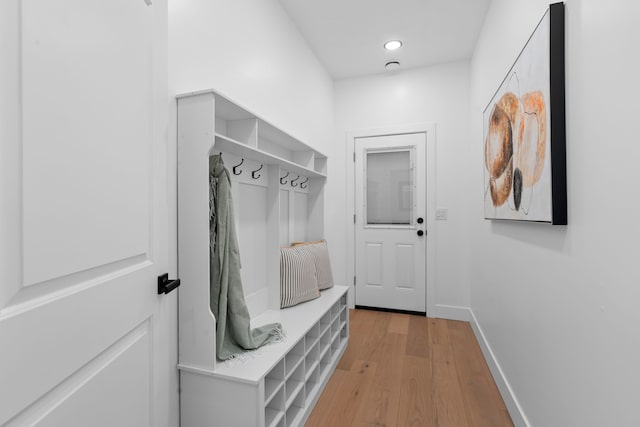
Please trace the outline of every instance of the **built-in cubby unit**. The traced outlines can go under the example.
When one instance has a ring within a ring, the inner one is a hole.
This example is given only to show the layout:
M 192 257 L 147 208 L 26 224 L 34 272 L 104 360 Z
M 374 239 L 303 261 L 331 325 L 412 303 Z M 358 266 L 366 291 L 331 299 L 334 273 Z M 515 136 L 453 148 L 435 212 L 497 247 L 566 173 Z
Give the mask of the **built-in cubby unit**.
M 178 272 L 182 282 L 179 292 L 179 364 L 181 392 L 181 423 L 183 427 L 220 425 L 274 427 L 303 425 L 346 348 L 348 337 L 347 286 L 338 286 L 322 291 L 320 297 L 294 307 L 280 309 L 280 248 L 296 241 L 310 241 L 324 238 L 324 190 L 327 168 L 326 156 L 215 91 L 206 90 L 178 96 Z M 220 154 L 231 176 L 236 227 L 242 265 L 241 276 L 252 327 L 279 321 L 286 335 L 283 340 L 223 362 L 216 359 L 216 323 L 209 306 L 209 155 Z

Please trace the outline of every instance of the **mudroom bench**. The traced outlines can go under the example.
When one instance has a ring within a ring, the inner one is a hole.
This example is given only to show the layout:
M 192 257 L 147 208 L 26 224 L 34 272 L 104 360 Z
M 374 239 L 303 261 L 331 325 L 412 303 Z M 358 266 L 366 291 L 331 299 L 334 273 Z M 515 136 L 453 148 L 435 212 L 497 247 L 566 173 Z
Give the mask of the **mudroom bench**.
M 178 96 L 178 273 L 182 282 L 179 292 L 179 356 L 181 423 L 183 427 L 227 426 L 268 427 L 300 426 L 304 424 L 346 348 L 349 336 L 348 286 L 337 286 L 323 290 L 318 298 L 281 310 L 280 273 L 280 248 L 295 242 L 309 242 L 324 239 L 324 193 L 327 165 L 326 156 L 213 90 L 203 90 Z M 284 339 L 226 361 L 216 359 L 216 321 L 210 309 L 209 186 L 209 156 L 220 153 L 231 178 L 236 227 L 242 265 L 241 271 L 243 291 L 253 327 L 279 322 L 285 334 Z
M 204 426 L 203 420 L 216 420 L 207 425 L 280 427 L 304 424 L 346 348 L 348 336 L 347 286 L 336 286 L 322 292 L 321 297 L 293 307 L 279 310 L 270 310 L 255 318 L 256 325 L 280 321 L 287 335 L 283 341 L 262 347 L 253 354 L 249 353 L 240 358 L 218 363 L 212 372 L 184 365 L 179 366 L 181 373 L 182 425 L 191 426 Z

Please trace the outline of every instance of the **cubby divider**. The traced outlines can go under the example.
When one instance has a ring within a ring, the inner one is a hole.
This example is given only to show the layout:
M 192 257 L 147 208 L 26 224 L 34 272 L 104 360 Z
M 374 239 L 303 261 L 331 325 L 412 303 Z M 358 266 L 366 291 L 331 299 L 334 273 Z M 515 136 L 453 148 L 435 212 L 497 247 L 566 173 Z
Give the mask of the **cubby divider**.
M 320 343 L 321 353 L 322 353 L 327 349 L 329 348 L 331 340 L 331 333 L 330 328 L 327 328 L 323 333 L 323 334 L 320 339 Z
M 340 323 L 340 319 L 336 316 L 333 320 L 331 326 L 331 332 L 332 340 L 334 339 L 337 334 L 339 330 Z
M 320 369 L 323 371 L 327 370 L 331 364 L 332 353 L 331 348 L 331 344 L 330 341 L 326 348 L 323 349 L 320 360 Z
M 264 398 L 267 405 L 279 389 L 283 386 L 285 377 L 284 372 L 284 360 L 279 361 L 275 367 L 268 372 L 265 377 L 265 396 Z
M 298 367 L 302 361 L 304 357 L 304 340 L 300 340 L 293 348 L 285 357 L 285 377 L 289 378 L 292 374 Z
M 305 400 L 304 393 L 299 393 L 295 398 L 291 404 L 286 411 L 286 426 L 297 426 L 303 424 L 303 420 L 305 416 L 304 412 L 305 404 Z
M 329 310 L 327 313 L 323 315 L 320 321 L 320 328 L 323 333 L 327 328 L 329 328 L 331 324 L 331 313 Z
M 331 319 L 334 320 L 338 316 L 340 309 L 340 305 L 339 301 L 332 306 L 331 313 Z
M 308 352 L 305 358 L 305 366 L 306 372 L 305 379 L 308 379 L 319 363 L 319 348 L 317 342 Z
M 305 336 L 305 349 L 307 350 L 314 346 L 317 341 L 319 340 L 320 332 L 320 325 L 321 324 L 317 323 L 309 330 Z
M 284 389 L 280 387 L 280 389 L 275 395 L 273 399 L 269 402 L 265 408 L 265 426 L 267 427 L 275 425 L 282 419 L 285 413 L 284 396 Z
M 321 374 L 321 370 L 319 361 L 317 361 L 311 371 L 307 372 L 309 373 L 305 382 L 305 386 L 307 393 L 308 398 L 314 396 L 314 389 L 320 382 Z
M 285 385 L 286 407 L 289 407 L 299 394 L 303 393 L 305 377 L 305 372 L 303 364 L 299 364 L 295 371 L 292 374 L 286 381 Z

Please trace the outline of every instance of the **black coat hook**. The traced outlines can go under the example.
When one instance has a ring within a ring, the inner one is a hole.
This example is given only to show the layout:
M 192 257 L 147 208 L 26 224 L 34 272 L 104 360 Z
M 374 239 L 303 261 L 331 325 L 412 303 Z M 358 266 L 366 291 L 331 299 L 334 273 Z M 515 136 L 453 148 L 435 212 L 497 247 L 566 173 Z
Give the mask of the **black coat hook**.
M 257 179 L 260 178 L 261 174 L 257 174 L 256 176 L 256 173 L 262 169 L 264 165 L 262 163 L 259 169 L 252 171 L 252 177 L 253 179 Z
M 289 177 L 289 172 L 287 172 L 284 176 L 280 178 L 280 184 L 284 185 L 288 182 L 286 181 L 287 180 L 283 181 L 288 175 Z
M 235 175 L 239 175 L 243 172 L 241 171 L 237 172 L 236 169 L 243 164 L 244 160 L 244 158 L 242 158 L 241 162 L 237 165 L 232 167 L 233 171 L 233 174 Z
M 306 178 L 306 180 L 300 183 L 300 188 L 304 189 L 308 186 L 306 185 L 305 185 L 309 180 L 309 178 Z
M 299 174 L 298 177 L 290 182 L 292 187 L 298 186 L 297 185 L 296 180 L 297 182 L 300 178 Z

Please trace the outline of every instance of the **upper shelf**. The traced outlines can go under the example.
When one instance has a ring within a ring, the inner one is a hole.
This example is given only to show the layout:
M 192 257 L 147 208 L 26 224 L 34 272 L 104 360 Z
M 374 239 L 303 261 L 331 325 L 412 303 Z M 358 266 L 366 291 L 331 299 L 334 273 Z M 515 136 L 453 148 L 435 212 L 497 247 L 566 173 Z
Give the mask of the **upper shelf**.
M 325 178 L 327 174 L 318 172 L 316 170 L 308 168 L 289 160 L 277 156 L 265 151 L 247 145 L 234 140 L 224 135 L 216 133 L 215 140 L 214 151 L 229 152 L 241 157 L 246 157 L 269 166 L 273 164 L 279 165 L 285 170 L 302 175 L 306 177 L 317 178 Z
M 211 94 L 214 104 L 214 113 L 215 143 L 214 150 L 226 151 L 267 164 L 277 164 L 288 171 L 311 177 L 326 177 L 327 157 L 323 154 L 297 139 L 284 132 L 213 90 L 204 90 L 178 95 L 178 99 Z

